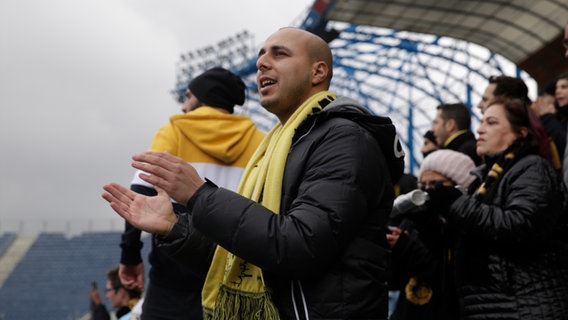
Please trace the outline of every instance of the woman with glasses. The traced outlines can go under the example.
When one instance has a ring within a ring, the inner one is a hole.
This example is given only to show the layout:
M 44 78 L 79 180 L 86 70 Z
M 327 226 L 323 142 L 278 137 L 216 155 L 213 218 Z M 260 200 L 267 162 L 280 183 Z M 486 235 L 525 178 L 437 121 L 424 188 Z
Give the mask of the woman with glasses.
M 392 248 L 392 275 L 389 285 L 391 290 L 400 292 L 394 308 L 391 312 L 390 320 L 414 320 L 418 319 L 455 320 L 458 315 L 458 305 L 449 270 L 451 255 L 448 229 L 444 216 L 449 207 L 449 203 L 437 205 L 429 202 L 427 207 L 422 206 L 405 210 L 397 207 L 393 210 L 390 231 L 387 235 L 387 240 Z M 423 160 L 418 177 L 418 183 L 423 192 L 429 193 L 437 189 L 459 197 L 475 178 L 470 172 L 476 167 L 473 161 L 467 154 L 447 149 L 440 149 L 428 154 Z

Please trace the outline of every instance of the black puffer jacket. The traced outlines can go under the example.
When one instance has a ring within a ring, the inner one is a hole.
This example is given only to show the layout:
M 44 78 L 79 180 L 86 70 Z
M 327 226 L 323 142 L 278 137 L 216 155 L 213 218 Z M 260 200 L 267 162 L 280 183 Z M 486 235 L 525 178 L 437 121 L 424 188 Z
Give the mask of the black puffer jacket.
M 477 141 L 472 131 L 465 131 L 453 139 L 449 144 L 444 147 L 444 149 L 448 149 L 456 151 L 463 153 L 467 155 L 474 161 L 475 165 L 480 165 L 482 162 L 481 156 L 477 155 L 476 149 L 476 145 Z
M 276 215 L 259 205 L 234 193 L 206 182 L 190 200 L 188 207 L 192 213 L 191 219 L 177 222 L 168 239 L 178 238 L 185 222 L 200 231 L 182 235 L 186 239 L 169 244 L 173 254 L 196 269 L 206 270 L 192 252 L 199 248 L 191 238 L 203 234 L 236 255 L 262 268 L 266 283 L 272 289 L 274 301 L 283 319 L 306 319 L 306 314 L 312 319 L 387 319 L 387 302 L 386 271 L 389 259 L 384 227 L 391 208 L 394 195 L 392 180 L 397 181 L 404 169 L 403 156 L 394 128 L 389 119 L 368 115 L 362 108 L 351 107 L 355 102 L 339 98 L 308 119 L 297 129 L 285 168 L 280 214 Z
M 536 155 L 528 155 L 519 160 L 503 176 L 499 183 L 495 196 L 489 205 L 482 203 L 470 196 L 462 196 L 455 201 L 451 208 L 450 222 L 462 232 L 456 252 L 457 274 L 458 285 L 463 305 L 463 319 L 568 319 L 568 245 L 566 241 L 567 227 L 566 222 L 568 213 L 565 204 L 565 190 L 558 174 L 546 160 Z

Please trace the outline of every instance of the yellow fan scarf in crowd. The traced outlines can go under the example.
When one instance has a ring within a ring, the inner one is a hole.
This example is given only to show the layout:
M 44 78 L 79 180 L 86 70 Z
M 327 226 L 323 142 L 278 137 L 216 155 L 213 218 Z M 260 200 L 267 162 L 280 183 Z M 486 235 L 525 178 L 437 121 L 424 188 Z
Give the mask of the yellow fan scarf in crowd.
M 279 319 L 278 311 L 272 302 L 268 291 L 264 283 L 262 269 L 232 254 L 218 245 L 201 294 L 204 311 L 204 319 L 266 319 L 270 320 Z M 308 116 L 322 109 L 318 101 L 325 100 L 334 100 L 336 95 L 328 91 L 323 91 L 314 95 L 304 102 L 291 116 L 284 125 L 278 123 L 266 136 L 246 166 L 237 191 L 241 195 L 259 203 L 276 214 L 279 214 L 280 207 L 283 176 L 287 158 L 296 129 Z

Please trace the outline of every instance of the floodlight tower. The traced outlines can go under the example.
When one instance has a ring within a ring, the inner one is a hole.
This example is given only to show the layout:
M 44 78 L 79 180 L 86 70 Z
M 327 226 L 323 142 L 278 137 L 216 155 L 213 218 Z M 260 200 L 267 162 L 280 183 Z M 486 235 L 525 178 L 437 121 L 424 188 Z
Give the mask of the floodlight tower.
M 223 67 L 230 70 L 240 69 L 254 59 L 254 36 L 249 32 L 245 30 L 232 36 L 222 40 L 213 45 L 211 45 L 181 54 L 180 59 L 176 66 L 176 83 L 175 88 L 172 92 L 178 101 L 183 101 L 185 92 L 189 83 L 193 78 L 206 70 L 216 66 Z M 243 69 L 240 73 L 249 72 Z

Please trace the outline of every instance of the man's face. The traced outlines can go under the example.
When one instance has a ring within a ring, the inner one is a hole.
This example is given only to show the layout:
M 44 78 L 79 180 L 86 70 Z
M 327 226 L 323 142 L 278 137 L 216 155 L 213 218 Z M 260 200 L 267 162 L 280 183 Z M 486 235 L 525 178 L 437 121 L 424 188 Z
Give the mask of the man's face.
M 107 279 L 106 288 L 106 297 L 114 309 L 121 307 L 124 300 L 124 297 L 126 293 L 125 289 L 121 287 L 117 288 L 113 287 L 111 282 Z
M 201 105 L 200 101 L 193 95 L 189 89 L 186 91 L 185 98 L 186 98 L 182 106 L 182 113 L 186 113 L 195 109 Z
M 482 114 L 485 112 L 490 101 L 494 99 L 494 93 L 496 86 L 497 85 L 493 83 L 489 83 L 484 92 L 482 96 L 480 101 L 477 106 L 480 110 Z
M 436 116 L 435 116 L 431 130 L 436 138 L 436 141 L 439 146 L 444 146 L 444 143 L 449 136 L 449 134 L 447 130 L 446 129 L 446 123 L 442 117 L 442 110 L 437 110 Z
M 259 52 L 257 63 L 257 83 L 261 104 L 265 109 L 274 114 L 281 120 L 286 119 L 311 95 L 312 83 L 313 65 L 308 52 L 306 36 L 294 29 L 288 28 L 277 31 L 268 38 Z
M 563 45 L 565 49 L 565 58 L 568 59 L 568 25 L 566 25 L 564 30 Z

